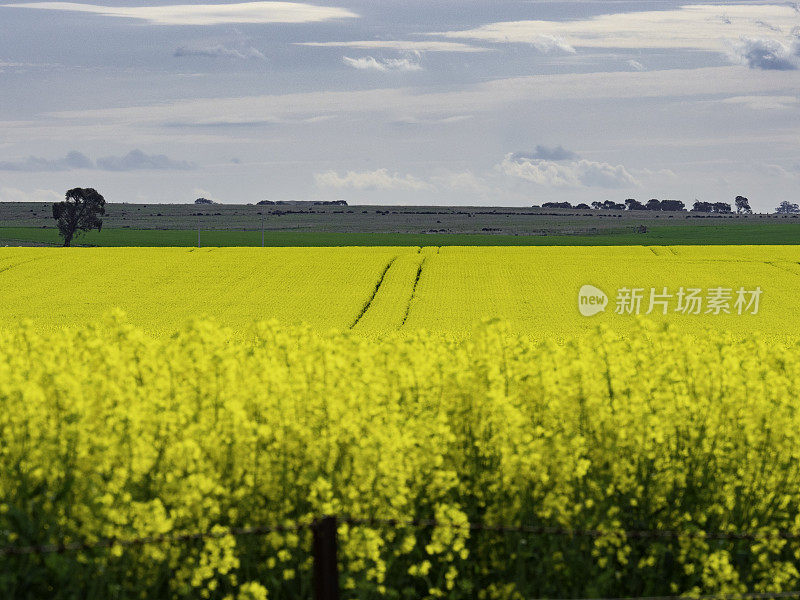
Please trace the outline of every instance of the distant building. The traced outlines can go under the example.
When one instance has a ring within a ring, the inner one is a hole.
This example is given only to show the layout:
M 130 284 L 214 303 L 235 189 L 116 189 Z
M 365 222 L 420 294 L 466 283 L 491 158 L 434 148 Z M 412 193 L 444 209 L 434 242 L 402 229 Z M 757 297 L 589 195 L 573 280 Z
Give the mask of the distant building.
M 257 205 L 271 205 L 294 206 L 304 206 L 323 205 L 346 206 L 348 205 L 345 200 L 327 201 L 303 201 L 299 200 L 283 201 L 278 201 L 262 200 L 257 203 Z

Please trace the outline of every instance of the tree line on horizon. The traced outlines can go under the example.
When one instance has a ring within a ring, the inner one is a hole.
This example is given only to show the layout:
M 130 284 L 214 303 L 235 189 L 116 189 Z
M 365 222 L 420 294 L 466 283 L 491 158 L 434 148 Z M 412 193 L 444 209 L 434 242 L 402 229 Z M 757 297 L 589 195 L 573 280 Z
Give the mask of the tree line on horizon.
M 74 188 L 66 192 L 64 201 L 53 203 L 52 213 L 64 242 L 64 246 L 70 246 L 73 237 L 77 234 L 94 229 L 100 231 L 102 227 L 102 218 L 105 214 L 106 200 L 94 188 Z M 618 203 L 608 200 L 601 202 L 593 202 L 591 207 L 584 203 L 574 206 L 568 202 L 547 202 L 542 204 L 542 208 L 648 211 L 686 211 L 684 202 L 676 200 L 659 200 L 654 198 L 643 204 L 635 199 L 626 199 L 624 203 Z M 723 202 L 710 203 L 698 201 L 692 207 L 691 212 L 723 214 L 733 213 L 731 204 Z M 737 195 L 734 202 L 737 214 L 753 214 L 748 199 Z M 782 214 L 800 213 L 799 204 L 783 201 L 776 209 L 775 213 Z M 200 197 L 195 204 L 205 204 L 214 202 Z M 343 200 L 325 204 L 346 204 Z
M 603 202 L 595 201 L 589 205 L 585 203 L 574 205 L 568 202 L 546 202 L 540 207 L 547 208 L 579 209 L 586 210 L 617 210 L 640 211 L 661 211 L 678 212 L 687 210 L 683 201 L 675 200 L 661 200 L 653 198 L 644 203 L 630 197 L 621 203 L 608 200 Z M 722 202 L 710 202 L 696 201 L 691 208 L 691 212 L 730 214 L 734 211 L 730 203 Z M 734 201 L 737 214 L 751 214 L 752 210 L 746 197 L 737 196 Z
M 555 209 L 553 208 L 566 209 L 591 210 L 662 211 L 679 212 L 687 210 L 684 203 L 678 200 L 661 200 L 653 198 L 644 203 L 630 197 L 622 203 L 607 200 L 603 202 L 595 201 L 589 205 L 585 203 L 574 205 L 568 202 L 544 202 L 540 208 Z M 733 214 L 734 206 L 736 214 L 753 214 L 749 203 L 749 199 L 743 196 L 736 196 L 733 206 L 729 203 L 723 202 L 711 202 L 695 201 L 689 212 L 721 214 Z M 799 204 L 782 201 L 775 210 L 775 214 L 789 214 L 800 213 L 800 208 Z

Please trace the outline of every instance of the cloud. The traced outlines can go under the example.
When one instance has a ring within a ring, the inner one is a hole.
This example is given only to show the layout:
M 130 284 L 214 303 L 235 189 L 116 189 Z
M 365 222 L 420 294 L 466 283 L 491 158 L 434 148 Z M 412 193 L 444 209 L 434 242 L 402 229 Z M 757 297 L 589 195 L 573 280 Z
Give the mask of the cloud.
M 47 159 L 39 157 L 31 156 L 19 161 L 6 161 L 0 162 L 0 171 L 36 172 L 51 171 L 60 171 L 76 169 L 91 169 L 95 167 L 90 159 L 80 152 L 75 151 L 71 151 L 64 158 L 56 159 Z
M 781 42 L 772 39 L 743 37 L 740 41 L 734 44 L 732 48 L 732 57 L 735 61 L 748 66 L 753 69 L 772 70 L 795 70 L 798 66 L 789 47 Z
M 482 177 L 477 176 L 471 171 L 467 170 L 462 172 L 450 172 L 438 175 L 431 178 L 432 182 L 445 191 L 460 192 L 479 194 L 486 194 L 493 190 Z
M 457 42 L 431 41 L 389 40 L 385 41 L 377 40 L 367 40 L 365 41 L 323 42 L 299 42 L 294 45 L 318 47 L 339 47 L 370 50 L 377 49 L 382 49 L 409 52 L 452 52 L 471 53 L 492 51 L 490 49 Z
M 33 68 L 41 68 L 52 67 L 53 65 L 46 63 L 28 63 L 9 61 L 5 61 L 0 59 L 0 72 L 3 72 L 7 70 L 22 71 Z
M 58 159 L 48 159 L 32 156 L 16 162 L 12 161 L 0 162 L 0 171 L 35 172 L 60 171 L 86 169 L 94 169 L 116 171 L 122 171 L 148 169 L 159 169 L 182 170 L 194 168 L 193 164 L 183 161 L 175 161 L 163 155 L 148 155 L 139 150 L 133 150 L 126 155 L 118 157 L 112 156 L 98 159 L 96 163 L 82 153 L 75 151 L 69 152 L 65 157 Z
M 220 58 L 253 59 L 266 60 L 265 55 L 257 49 L 251 46 L 234 47 L 223 44 L 212 44 L 208 45 L 182 46 L 175 50 L 174 57 L 199 57 Z
M 497 167 L 500 172 L 506 175 L 549 187 L 591 187 L 614 188 L 637 187 L 639 183 L 624 166 L 581 159 L 568 162 L 557 162 L 552 160 L 521 158 L 517 157 L 513 154 L 508 154 Z
M 476 118 L 523 103 L 527 105 L 548 101 L 579 98 L 586 102 L 601 99 L 630 99 L 659 98 L 708 99 L 709 94 L 719 97 L 758 94 L 784 95 L 789 90 L 800 89 L 800 71 L 751 70 L 742 65 L 691 69 L 548 74 L 506 78 L 482 81 L 453 88 L 426 88 L 390 87 L 335 91 L 325 90 L 236 97 L 201 97 L 135 106 L 73 110 L 44 113 L 34 121 L 2 121 L 4 141 L 14 143 L 72 141 L 78 136 L 112 140 L 131 139 L 141 145 L 174 142 L 175 129 L 164 125 L 248 124 L 277 119 L 283 121 L 302 119 L 323 115 L 340 119 L 363 119 L 391 123 L 410 116 L 418 120 L 470 114 Z M 208 141 L 207 131 L 195 139 Z M 241 135 L 247 135 L 247 127 L 240 127 Z M 261 131 L 254 130 L 252 136 L 263 135 Z
M 639 186 L 638 181 L 621 165 L 612 165 L 608 163 L 581 160 L 576 163 L 579 179 L 582 184 L 588 187 L 593 187 L 614 188 Z
M 422 116 L 418 117 L 414 116 L 406 116 L 395 119 L 392 123 L 399 125 L 444 125 L 462 122 L 473 119 L 474 115 L 463 114 L 463 115 L 431 116 Z
M 527 42 L 539 51 L 545 53 L 550 53 L 559 51 L 571 54 L 576 52 L 575 48 L 566 41 L 563 37 L 557 35 L 543 34 L 539 34 L 531 37 Z
M 747 95 L 745 96 L 735 96 L 724 99 L 720 102 L 727 104 L 737 104 L 745 106 L 754 110 L 772 110 L 794 108 L 800 106 L 800 96 L 776 95 Z
M 744 36 L 759 37 L 764 31 L 764 24 L 777 31 L 790 31 L 798 22 L 798 12 L 787 4 L 749 4 L 705 5 L 697 4 L 683 6 L 670 10 L 639 11 L 600 15 L 584 19 L 561 21 L 532 20 L 497 22 L 466 30 L 441 32 L 434 34 L 453 39 L 466 39 L 497 43 L 525 43 L 547 47 L 543 41 L 550 37 L 566 48 L 677 48 L 727 52 L 726 41 L 736 40 Z
M 110 156 L 97 159 L 97 168 L 102 170 L 117 171 L 148 170 L 184 170 L 193 169 L 194 165 L 185 161 L 176 161 L 164 155 L 148 155 L 140 150 L 133 150 L 123 156 Z
M 753 22 L 760 27 L 764 28 L 777 33 L 781 33 L 782 31 L 780 27 L 771 24 L 759 19 L 758 19 Z
M 405 72 L 417 71 L 422 70 L 421 64 L 409 58 L 389 59 L 377 59 L 371 56 L 360 58 L 352 58 L 344 56 L 342 60 L 346 65 L 359 70 L 372 70 L 382 72 L 396 71 Z
M 56 202 L 64 199 L 63 195 L 51 189 L 37 189 L 27 192 L 17 188 L 4 187 L 0 189 L 0 202 Z
M 771 176 L 775 176 L 788 179 L 796 179 L 800 174 L 800 165 L 789 165 L 788 168 L 784 166 L 775 164 L 762 163 L 757 165 L 755 167 Z
M 265 116 L 261 118 L 247 119 L 223 118 L 193 121 L 179 121 L 165 122 L 164 126 L 175 128 L 249 128 L 282 125 L 293 125 L 314 124 L 330 120 L 336 118 L 332 115 L 315 115 L 313 116 L 283 117 L 279 116 Z
M 343 176 L 332 170 L 314 175 L 318 187 L 324 188 L 368 190 L 394 190 L 427 191 L 440 190 L 446 192 L 456 192 L 478 194 L 485 194 L 493 191 L 485 179 L 468 170 L 459 172 L 443 171 L 427 179 L 422 179 L 409 174 L 402 175 L 384 168 L 373 171 L 349 171 Z
M 651 178 L 655 177 L 660 178 L 673 178 L 677 177 L 676 173 L 670 169 L 637 169 L 635 172 L 637 176 L 643 177 L 647 177 Z
M 298 2 L 263 1 L 231 4 L 193 4 L 158 6 L 116 7 L 64 2 L 37 2 L 0 5 L 2 7 L 81 12 L 120 18 L 127 18 L 143 20 L 155 25 L 217 25 L 226 24 L 311 23 L 346 18 L 357 18 L 357 14 L 343 8 L 319 6 Z
M 646 69 L 642 63 L 636 60 L 630 59 L 632 60 L 628 60 L 626 64 L 633 70 L 636 71 L 641 72 L 646 70 Z
M 372 171 L 349 171 L 343 176 L 332 170 L 314 175 L 317 186 L 324 188 L 370 190 L 409 190 L 413 191 L 432 190 L 434 186 L 411 175 L 401 175 L 396 172 L 392 173 L 385 168 Z
M 553 161 L 574 160 L 579 158 L 577 154 L 564 148 L 560 145 L 555 147 L 549 147 L 538 144 L 533 152 L 517 152 L 510 155 L 513 160 L 546 160 Z

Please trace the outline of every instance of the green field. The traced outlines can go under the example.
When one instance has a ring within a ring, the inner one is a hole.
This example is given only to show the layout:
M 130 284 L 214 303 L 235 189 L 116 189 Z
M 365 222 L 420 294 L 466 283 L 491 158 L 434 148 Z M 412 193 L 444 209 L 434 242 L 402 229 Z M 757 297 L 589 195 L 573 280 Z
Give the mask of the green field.
M 748 222 L 722 225 L 659 225 L 649 227 L 647 233 L 615 232 L 608 231 L 590 235 L 522 235 L 445 233 L 363 233 L 268 231 L 264 236 L 266 246 L 439 246 L 462 245 L 508 246 L 516 245 L 643 245 L 726 244 L 800 244 L 800 223 L 764 223 Z M 108 246 L 168 246 L 187 247 L 196 246 L 198 242 L 197 231 L 181 229 L 144 229 L 108 228 L 99 232 L 93 231 L 78 237 L 75 245 Z M 60 239 L 55 228 L 17 227 L 0 227 L 0 245 L 14 245 L 25 243 L 60 245 Z M 212 230 L 200 232 L 200 246 L 220 247 L 235 246 L 261 246 L 261 231 Z

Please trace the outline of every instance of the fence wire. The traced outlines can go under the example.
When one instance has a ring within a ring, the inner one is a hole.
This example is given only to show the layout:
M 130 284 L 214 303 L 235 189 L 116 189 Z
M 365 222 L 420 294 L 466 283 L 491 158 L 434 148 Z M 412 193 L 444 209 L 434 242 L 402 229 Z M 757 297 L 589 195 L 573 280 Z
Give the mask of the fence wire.
M 623 536 L 628 539 L 690 539 L 746 541 L 780 540 L 800 540 L 800 533 L 786 531 L 764 532 L 748 532 L 653 530 L 621 529 L 576 529 L 556 527 L 505 524 L 467 523 L 455 523 L 421 519 L 363 518 L 347 516 L 337 517 L 335 522 L 352 526 L 423 529 L 440 528 L 463 529 L 476 532 L 519 533 L 535 536 L 549 536 L 599 538 L 605 536 Z M 104 538 L 94 541 L 65 541 L 47 544 L 0 547 L 0 556 L 62 553 L 76 551 L 85 551 L 116 546 L 127 547 L 156 544 L 217 539 L 229 536 L 240 537 L 312 529 L 319 520 L 303 523 L 230 528 L 219 531 L 191 532 L 145 536 L 130 538 Z M 654 597 L 646 600 L 658 600 L 662 597 Z

